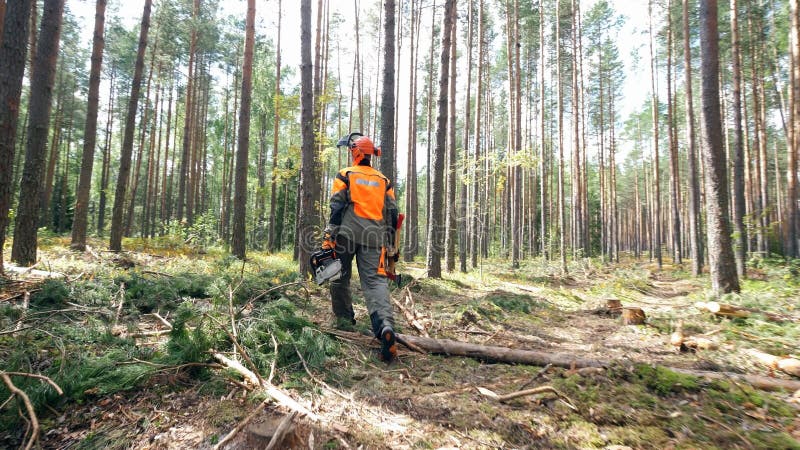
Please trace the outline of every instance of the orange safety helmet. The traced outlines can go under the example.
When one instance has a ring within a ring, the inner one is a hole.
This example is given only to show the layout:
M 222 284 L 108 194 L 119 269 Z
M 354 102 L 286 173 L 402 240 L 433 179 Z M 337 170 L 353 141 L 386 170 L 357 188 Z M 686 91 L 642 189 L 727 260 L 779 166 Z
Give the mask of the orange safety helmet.
M 357 165 L 363 160 L 366 155 L 372 155 L 381 156 L 381 149 L 375 146 L 372 140 L 368 137 L 359 132 L 354 132 L 342 139 L 337 143 L 337 147 L 344 146 L 348 147 L 352 154 L 354 164 Z

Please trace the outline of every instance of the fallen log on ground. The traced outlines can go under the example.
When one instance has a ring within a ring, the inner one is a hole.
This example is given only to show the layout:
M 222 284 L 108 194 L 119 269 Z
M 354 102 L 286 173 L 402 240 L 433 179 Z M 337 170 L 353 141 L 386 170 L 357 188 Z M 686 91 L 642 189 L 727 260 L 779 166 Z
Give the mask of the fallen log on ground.
M 604 367 L 609 363 L 586 358 L 581 358 L 565 353 L 551 353 L 529 350 L 512 349 L 505 347 L 481 345 L 445 339 L 437 339 L 401 334 L 397 334 L 400 339 L 431 353 L 470 357 L 479 359 L 513 363 L 543 366 L 549 364 L 565 368 Z
M 401 343 L 406 342 L 428 353 L 468 357 L 486 361 L 543 366 L 550 364 L 554 366 L 570 369 L 593 368 L 604 368 L 616 364 L 620 364 L 630 366 L 630 362 L 614 360 L 601 360 L 577 357 L 571 354 L 563 353 L 551 353 L 538 351 L 514 349 L 504 347 L 475 344 L 445 339 L 427 338 L 397 333 L 397 337 Z M 734 381 L 747 383 L 755 388 L 769 391 L 786 390 L 792 392 L 800 390 L 800 381 L 756 375 L 696 370 L 663 366 L 669 370 L 710 380 Z M 365 336 L 358 333 L 338 330 L 323 330 L 327 333 L 356 342 L 365 340 Z M 367 337 L 367 341 L 373 340 Z
M 693 305 L 698 309 L 709 312 L 721 317 L 736 318 L 746 318 L 753 314 L 758 314 L 763 315 L 765 319 L 775 322 L 785 322 L 794 320 L 794 318 L 779 314 L 756 309 L 715 302 L 698 302 Z
M 744 352 L 754 358 L 762 364 L 772 369 L 777 369 L 794 376 L 800 377 L 800 360 L 793 358 L 776 356 L 754 349 L 749 349 Z

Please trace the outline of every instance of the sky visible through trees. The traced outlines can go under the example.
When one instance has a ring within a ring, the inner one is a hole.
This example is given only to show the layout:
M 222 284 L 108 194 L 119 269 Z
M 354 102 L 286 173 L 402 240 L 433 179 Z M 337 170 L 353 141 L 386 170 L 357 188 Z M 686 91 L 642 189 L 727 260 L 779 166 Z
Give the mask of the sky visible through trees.
M 620 105 L 621 116 L 626 116 L 639 106 L 650 93 L 640 88 L 647 83 L 649 75 L 645 65 L 647 34 L 647 3 L 643 1 L 610 0 L 609 4 L 626 18 L 618 35 L 632 37 L 619 39 L 620 54 L 625 73 L 625 94 Z M 258 16 L 256 20 L 256 28 L 259 35 L 273 39 L 277 29 L 277 0 L 260 0 L 257 4 Z M 81 39 L 91 43 L 93 8 L 88 0 L 77 1 L 67 1 L 67 8 L 72 7 L 72 11 L 81 27 Z M 300 48 L 299 32 L 295 38 L 283 40 L 283 65 L 294 68 L 295 72 L 287 82 L 291 84 L 299 84 Z M 141 9 L 140 2 L 119 2 L 109 1 L 109 6 L 128 28 L 138 22 Z M 300 30 L 300 8 L 284 4 L 282 17 L 284 30 Z M 219 15 L 239 17 L 244 20 L 247 2 L 239 1 L 219 2 Z M 352 0 L 331 0 L 331 11 L 338 13 L 354 27 Z M 410 75 L 409 52 L 403 51 L 397 65 L 399 80 L 407 80 Z M 378 58 L 382 53 L 382 49 L 373 48 L 369 50 L 374 57 L 365 61 L 364 70 L 373 77 L 378 76 L 376 71 Z M 400 94 L 397 100 L 397 111 L 408 111 L 409 84 L 400 82 L 399 86 Z M 397 172 L 405 179 L 406 174 L 407 152 L 398 152 Z M 347 53 L 354 51 L 354 39 L 342 39 L 341 43 L 343 64 Z M 425 43 L 430 42 L 430 27 L 420 27 L 419 41 Z M 398 148 L 408 148 L 408 135 L 401 132 L 398 136 Z M 401 113 L 398 118 L 398 129 L 408 129 L 408 117 Z M 421 10 L 429 18 L 421 21 L 427 25 L 430 21 L 430 7 Z M 466 72 L 466 62 L 463 58 L 458 61 L 460 71 Z M 375 9 L 368 1 L 360 0 L 361 7 Z M 459 96 L 463 97 L 464 84 L 460 83 L 457 87 Z M 424 149 L 418 148 L 418 160 L 424 160 Z M 582 8 L 587 10 L 598 0 L 590 0 Z M 312 16 L 316 17 L 317 2 L 312 3 Z M 501 41 L 495 41 L 494 46 L 502 45 Z M 376 15 L 377 11 L 370 11 L 370 15 Z M 263 14 L 263 10 L 268 10 L 270 14 Z M 216 73 L 217 76 L 224 77 L 223 73 Z M 107 87 L 100 92 L 107 93 Z M 342 27 L 347 30 L 347 22 Z M 444 3 L 440 0 L 439 7 Z

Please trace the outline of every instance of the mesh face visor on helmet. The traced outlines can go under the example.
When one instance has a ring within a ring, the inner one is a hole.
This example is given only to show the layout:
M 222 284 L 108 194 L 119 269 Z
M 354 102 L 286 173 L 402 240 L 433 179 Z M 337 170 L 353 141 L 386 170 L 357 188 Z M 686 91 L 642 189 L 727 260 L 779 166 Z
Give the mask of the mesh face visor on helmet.
M 352 148 L 355 144 L 355 140 L 360 137 L 365 135 L 359 132 L 354 132 L 339 140 L 337 144 L 337 148 L 340 147 Z

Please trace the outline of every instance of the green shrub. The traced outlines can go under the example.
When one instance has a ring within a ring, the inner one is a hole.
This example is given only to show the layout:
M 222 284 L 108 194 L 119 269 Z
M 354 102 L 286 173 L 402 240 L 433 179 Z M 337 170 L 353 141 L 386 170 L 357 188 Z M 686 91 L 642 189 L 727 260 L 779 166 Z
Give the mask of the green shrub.
M 70 293 L 65 281 L 53 279 L 49 279 L 40 284 L 37 291 L 31 294 L 30 301 L 32 306 L 38 308 L 49 308 L 58 306 L 65 303 L 70 297 Z

